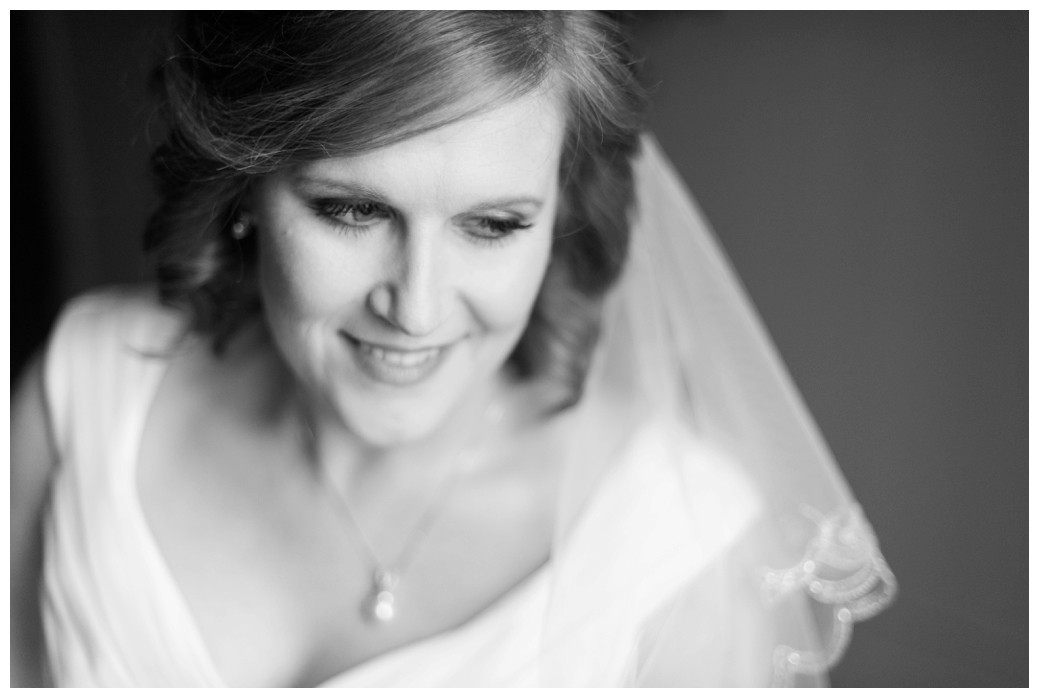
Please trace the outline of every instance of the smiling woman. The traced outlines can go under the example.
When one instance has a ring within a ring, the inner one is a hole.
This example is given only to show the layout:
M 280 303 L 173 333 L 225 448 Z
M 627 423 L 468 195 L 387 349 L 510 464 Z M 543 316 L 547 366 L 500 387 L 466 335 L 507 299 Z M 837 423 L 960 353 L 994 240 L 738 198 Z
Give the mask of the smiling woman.
M 886 606 L 896 586 L 875 540 L 692 201 L 641 123 L 643 97 L 623 33 L 608 17 L 592 12 L 322 12 L 318 13 L 192 13 L 185 17 L 156 76 L 169 131 L 153 157 L 163 199 L 145 234 L 157 273 L 155 286 L 94 291 L 69 303 L 15 399 L 12 520 L 17 683 L 71 686 L 514 686 L 819 684 L 848 643 L 851 625 Z
M 553 95 L 536 94 L 368 154 L 316 161 L 286 174 L 268 176 L 248 198 L 242 212 L 258 235 L 258 283 L 272 339 L 319 414 L 309 415 L 316 423 L 336 422 L 365 442 L 387 446 L 429 437 L 461 403 L 487 400 L 485 388 L 499 371 L 526 328 L 548 264 L 554 226 L 564 120 Z

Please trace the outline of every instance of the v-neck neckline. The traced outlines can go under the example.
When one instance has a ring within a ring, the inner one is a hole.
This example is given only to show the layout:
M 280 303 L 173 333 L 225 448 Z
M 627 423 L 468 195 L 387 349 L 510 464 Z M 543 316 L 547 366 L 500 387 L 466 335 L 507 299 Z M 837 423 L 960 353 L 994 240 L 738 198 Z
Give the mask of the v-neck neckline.
M 137 537 L 154 592 L 159 598 L 153 602 L 163 616 L 173 615 L 170 621 L 161 625 L 189 635 L 186 642 L 193 656 L 176 659 L 200 664 L 194 669 L 201 673 L 207 683 L 217 687 L 230 687 L 218 669 L 190 605 L 177 582 L 145 515 L 137 481 L 144 430 L 162 382 L 171 364 L 164 358 L 150 357 L 144 360 L 157 362 L 143 381 L 139 404 L 129 408 L 122 454 L 128 477 L 122 480 L 130 485 L 127 496 L 130 524 Z M 427 649 L 436 644 L 456 641 L 466 633 L 474 632 L 484 623 L 490 622 L 506 608 L 534 590 L 547 575 L 552 561 L 548 561 L 526 576 L 473 616 L 454 627 L 396 647 L 364 660 L 322 681 L 313 687 L 328 686 L 343 682 L 352 674 L 367 671 L 384 662 L 391 662 L 402 656 Z

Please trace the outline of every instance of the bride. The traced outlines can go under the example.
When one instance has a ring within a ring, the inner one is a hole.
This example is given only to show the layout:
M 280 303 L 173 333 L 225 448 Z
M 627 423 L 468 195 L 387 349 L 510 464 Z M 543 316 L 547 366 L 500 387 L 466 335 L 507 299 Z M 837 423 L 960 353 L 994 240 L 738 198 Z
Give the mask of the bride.
M 862 516 L 690 198 L 641 124 L 643 97 L 621 32 L 599 14 L 560 12 L 324 12 L 316 13 L 204 13 L 187 15 L 157 73 L 168 134 L 153 156 L 163 200 L 145 235 L 157 271 L 154 287 L 100 290 L 71 301 L 14 397 L 12 437 L 12 675 L 16 685 L 126 686 L 734 685 L 820 683 L 847 643 L 851 625 L 887 605 L 895 583 Z

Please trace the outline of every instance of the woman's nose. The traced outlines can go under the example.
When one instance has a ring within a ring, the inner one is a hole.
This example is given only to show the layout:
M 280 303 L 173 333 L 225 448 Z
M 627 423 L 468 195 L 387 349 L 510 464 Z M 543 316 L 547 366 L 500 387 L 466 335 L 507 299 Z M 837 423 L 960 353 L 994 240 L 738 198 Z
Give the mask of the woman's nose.
M 434 231 L 412 230 L 399 236 L 392 254 L 393 259 L 386 279 L 372 291 L 369 302 L 374 313 L 405 334 L 418 337 L 430 335 L 441 325 L 445 276 L 444 260 L 439 248 L 440 243 Z

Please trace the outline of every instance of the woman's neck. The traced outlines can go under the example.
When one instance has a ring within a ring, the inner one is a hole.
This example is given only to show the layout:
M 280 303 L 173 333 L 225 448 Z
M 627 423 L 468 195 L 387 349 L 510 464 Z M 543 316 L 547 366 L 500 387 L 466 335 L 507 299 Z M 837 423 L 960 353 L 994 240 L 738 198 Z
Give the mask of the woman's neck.
M 476 386 L 466 394 L 429 433 L 417 439 L 387 444 L 371 444 L 360 438 L 327 402 L 310 394 L 297 381 L 293 406 L 288 408 L 286 418 L 298 421 L 304 453 L 311 465 L 320 469 L 324 476 L 344 490 L 356 490 L 360 480 L 404 479 L 421 487 L 423 483 L 434 486 L 460 467 L 460 461 L 487 447 L 502 431 L 502 413 L 508 410 L 512 396 L 507 379 L 499 377 Z

